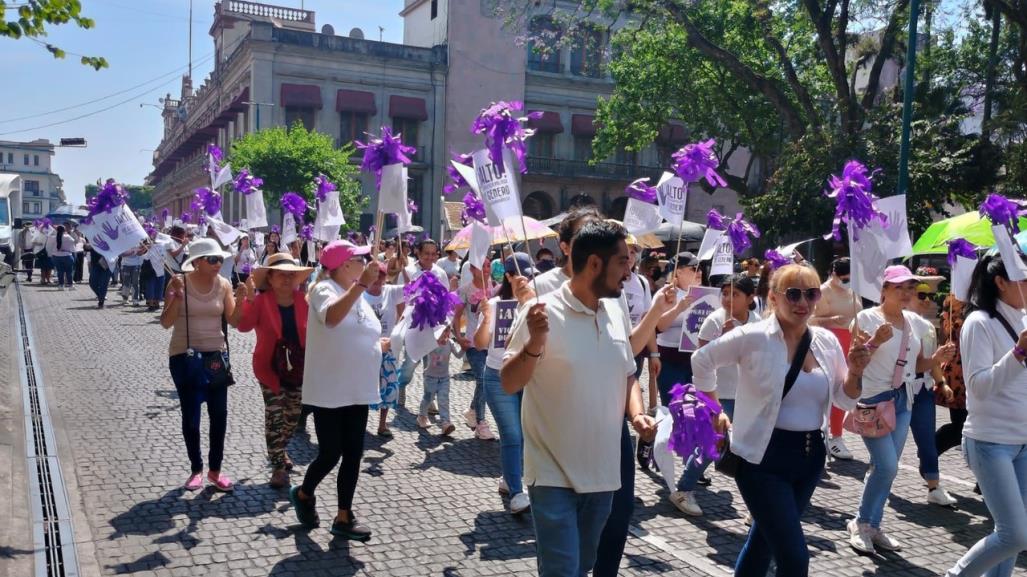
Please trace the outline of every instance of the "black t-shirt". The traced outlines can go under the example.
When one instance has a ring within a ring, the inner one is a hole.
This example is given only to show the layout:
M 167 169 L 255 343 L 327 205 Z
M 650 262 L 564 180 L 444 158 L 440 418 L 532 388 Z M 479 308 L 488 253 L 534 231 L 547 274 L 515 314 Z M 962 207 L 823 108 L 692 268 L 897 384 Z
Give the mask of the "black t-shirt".
M 282 338 L 288 342 L 299 345 L 300 343 L 295 315 L 295 305 L 285 306 L 278 305 L 282 323 Z

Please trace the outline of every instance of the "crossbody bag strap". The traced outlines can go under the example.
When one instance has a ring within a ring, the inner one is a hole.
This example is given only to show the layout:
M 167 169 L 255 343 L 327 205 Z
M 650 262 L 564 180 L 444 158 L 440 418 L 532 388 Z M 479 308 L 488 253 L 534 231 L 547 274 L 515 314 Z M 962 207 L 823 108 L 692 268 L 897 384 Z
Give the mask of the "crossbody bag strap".
M 893 389 L 897 388 L 902 385 L 905 368 L 907 364 L 908 345 L 912 328 L 903 314 L 903 335 L 899 347 L 899 353 L 893 373 L 892 383 L 891 384 Z
M 1007 319 L 1003 316 L 1001 312 L 997 311 L 996 312 L 995 318 L 1000 322 L 1015 344 L 1019 341 L 1019 337 L 1010 324 Z
M 782 395 L 782 400 L 786 397 L 794 385 L 799 372 L 804 364 L 807 355 L 810 349 L 812 339 L 811 330 L 807 328 L 796 350 L 795 355 L 792 360 L 791 366 L 785 380 L 785 384 Z
M 188 295 L 187 274 L 183 273 L 183 297 L 185 312 L 186 333 L 187 345 L 187 350 L 191 349 L 189 330 L 189 320 Z

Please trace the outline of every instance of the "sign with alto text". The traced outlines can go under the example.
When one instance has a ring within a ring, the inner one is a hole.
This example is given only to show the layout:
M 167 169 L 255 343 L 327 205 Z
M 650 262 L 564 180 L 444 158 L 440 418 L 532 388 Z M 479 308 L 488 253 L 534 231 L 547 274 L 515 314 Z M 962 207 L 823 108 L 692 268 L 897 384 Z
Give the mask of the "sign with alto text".
M 504 164 L 502 169 L 490 159 L 487 148 L 473 152 L 473 164 L 477 186 L 486 208 L 487 219 L 490 226 L 502 226 L 502 221 L 511 217 L 519 218 L 522 214 L 519 189 L 516 174 L 514 170 L 517 165 L 510 150 L 504 147 L 503 152 L 503 160 Z

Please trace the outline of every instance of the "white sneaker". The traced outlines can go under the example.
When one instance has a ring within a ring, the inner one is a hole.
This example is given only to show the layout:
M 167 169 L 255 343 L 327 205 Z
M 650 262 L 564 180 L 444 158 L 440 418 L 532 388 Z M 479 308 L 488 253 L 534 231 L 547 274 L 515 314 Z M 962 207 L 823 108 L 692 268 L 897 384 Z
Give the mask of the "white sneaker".
M 476 414 L 475 410 L 473 408 L 464 412 L 463 415 L 466 424 L 471 430 L 475 429 L 478 425 Z
M 900 543 L 880 529 L 875 529 L 872 534 L 871 537 L 873 545 L 885 551 L 899 551 L 902 547 Z
M 840 435 L 839 437 L 832 437 L 828 442 L 828 449 L 832 457 L 841 460 L 852 460 L 853 456 L 845 444 L 843 439 Z
M 929 504 L 933 504 L 945 507 L 953 507 L 958 501 L 955 499 L 942 488 L 939 486 L 930 490 L 928 494 L 927 501 Z
M 874 531 L 868 523 L 858 523 L 854 518 L 847 523 L 847 527 L 849 534 L 849 545 L 858 552 L 866 554 L 871 554 L 875 553 L 874 543 L 873 539 Z
M 510 502 L 510 510 L 511 514 L 520 514 L 530 508 L 530 500 L 529 496 L 525 491 L 513 496 Z
M 416 420 L 418 427 L 423 429 L 427 429 L 431 427 L 431 422 L 427 416 L 418 416 Z
M 670 494 L 669 499 L 679 510 L 687 515 L 694 516 L 703 516 L 703 511 L 697 502 L 693 491 L 675 491 Z
M 510 495 L 510 489 L 504 478 L 500 478 L 498 484 L 498 493 L 501 495 Z
M 496 436 L 493 434 L 488 425 L 486 421 L 481 421 L 475 429 L 475 435 L 478 439 L 483 440 L 495 440 Z

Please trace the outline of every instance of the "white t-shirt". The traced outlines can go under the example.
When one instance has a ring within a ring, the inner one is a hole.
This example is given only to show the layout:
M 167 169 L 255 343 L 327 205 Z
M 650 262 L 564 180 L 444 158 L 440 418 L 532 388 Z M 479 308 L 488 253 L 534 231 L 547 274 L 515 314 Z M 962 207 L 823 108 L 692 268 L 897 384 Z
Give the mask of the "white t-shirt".
M 731 365 L 717 369 L 717 396 L 722 399 L 735 399 L 739 375 L 737 365 Z M 723 335 L 723 326 L 728 316 L 728 311 L 722 307 L 708 315 L 701 326 L 698 334 L 699 339 L 711 342 Z M 759 318 L 753 311 L 749 311 L 749 315 L 745 324 L 759 322 Z
M 441 268 L 438 264 L 434 264 L 431 269 L 431 271 L 442 284 L 448 289 L 450 285 L 449 284 L 448 276 L 445 270 Z M 406 274 L 409 279 L 408 282 L 412 282 L 421 276 L 425 271 L 421 268 L 420 264 L 415 262 L 416 263 L 406 268 Z M 396 281 L 404 281 L 404 276 L 401 274 Z
M 684 320 L 687 311 L 683 311 L 672 323 L 666 330 L 657 335 L 657 342 L 658 346 L 666 347 L 676 349 L 680 347 L 681 336 Z M 688 295 L 688 290 L 677 289 L 677 300 L 684 299 Z
M 629 279 L 624 282 L 623 291 L 632 327 L 637 327 L 646 313 L 648 312 L 652 305 L 652 294 L 647 280 L 636 273 L 632 273 Z
M 402 303 L 404 298 L 402 285 L 387 285 L 382 286 L 382 294 L 375 296 L 366 291 L 361 295 L 371 306 L 382 325 L 382 337 L 388 337 L 391 333 L 397 321 L 397 306 Z
M 800 370 L 793 387 L 782 400 L 775 427 L 779 429 L 802 432 L 813 431 L 821 428 L 823 421 L 823 407 L 829 403 L 831 392 L 830 382 L 824 369 L 818 365 L 810 373 Z
M 534 278 L 533 285 L 537 292 L 537 296 L 542 296 L 556 291 L 565 282 L 571 279 L 565 274 L 562 267 L 558 267 L 544 273 Z
M 459 260 L 455 261 L 452 261 L 447 258 L 445 258 L 438 261 L 436 264 L 446 272 L 448 276 L 457 276 L 460 272 L 460 265 Z
M 326 279 L 315 286 L 309 297 L 309 307 L 302 398 L 304 404 L 325 408 L 336 408 L 355 405 L 367 405 L 380 402 L 379 381 L 382 353 L 380 343 L 382 328 L 374 310 L 363 298 L 357 299 L 348 313 L 338 325 L 329 328 L 325 323 L 329 306 L 345 293 L 344 289 L 331 279 Z
M 862 398 L 866 399 L 892 389 L 892 380 L 899 354 L 899 347 L 903 337 L 903 326 L 893 326 L 893 337 L 873 352 L 869 363 L 863 372 L 863 385 Z M 910 311 L 902 311 L 907 326 L 911 327 L 905 359 L 906 363 L 903 373 L 903 382 L 907 383 L 907 388 L 911 390 L 915 377 L 917 356 L 923 351 L 923 335 L 926 323 L 920 322 L 919 316 Z M 878 306 L 858 312 L 856 319 L 858 329 L 872 335 L 885 321 L 885 317 Z

